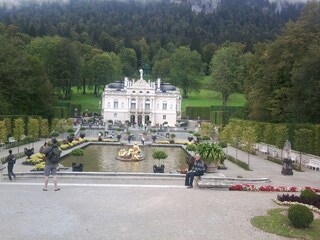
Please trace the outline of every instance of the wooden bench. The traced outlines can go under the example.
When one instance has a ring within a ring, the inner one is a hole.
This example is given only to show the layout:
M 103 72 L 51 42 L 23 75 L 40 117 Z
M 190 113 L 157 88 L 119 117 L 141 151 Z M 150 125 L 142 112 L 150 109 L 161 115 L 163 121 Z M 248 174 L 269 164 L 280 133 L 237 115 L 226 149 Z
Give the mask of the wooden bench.
M 320 160 L 314 159 L 309 159 L 308 163 L 306 165 L 307 168 L 311 168 L 310 169 L 319 171 L 320 167 Z

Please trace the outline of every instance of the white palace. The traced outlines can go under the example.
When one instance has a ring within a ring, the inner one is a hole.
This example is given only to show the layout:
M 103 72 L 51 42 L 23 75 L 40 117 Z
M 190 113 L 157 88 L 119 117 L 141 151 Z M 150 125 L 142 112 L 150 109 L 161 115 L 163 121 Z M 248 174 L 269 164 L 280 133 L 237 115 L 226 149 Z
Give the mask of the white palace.
M 125 122 L 127 119 L 132 124 L 142 124 L 144 125 L 151 121 L 151 125 L 160 125 L 167 121 L 169 126 L 173 126 L 176 124 L 177 120 L 181 118 L 181 97 L 179 89 L 167 83 L 162 83 L 159 77 L 156 82 L 146 81 L 143 78 L 143 70 L 140 68 L 140 79 L 136 81 L 134 79 L 130 80 L 126 77 L 124 80 L 111 83 L 106 86 L 102 96 L 102 114 L 104 122 L 110 121 L 108 120 Z

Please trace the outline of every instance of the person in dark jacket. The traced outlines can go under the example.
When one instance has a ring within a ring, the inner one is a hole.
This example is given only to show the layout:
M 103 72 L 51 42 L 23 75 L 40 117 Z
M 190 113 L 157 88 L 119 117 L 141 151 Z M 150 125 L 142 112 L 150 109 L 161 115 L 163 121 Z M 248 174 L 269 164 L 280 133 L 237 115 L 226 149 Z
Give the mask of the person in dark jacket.
M 9 150 L 9 154 L 6 159 L 6 160 L 8 164 L 8 176 L 10 181 L 12 181 L 12 175 L 15 179 L 16 177 L 16 176 L 13 172 L 13 168 L 16 161 L 14 154 L 12 154 L 12 150 Z
M 198 154 L 196 154 L 195 157 L 195 161 L 193 166 L 191 170 L 187 172 L 185 179 L 185 186 L 189 187 L 187 188 L 192 188 L 193 186 L 193 180 L 195 176 L 201 176 L 204 174 L 205 170 L 205 163 L 200 159 L 200 155 Z

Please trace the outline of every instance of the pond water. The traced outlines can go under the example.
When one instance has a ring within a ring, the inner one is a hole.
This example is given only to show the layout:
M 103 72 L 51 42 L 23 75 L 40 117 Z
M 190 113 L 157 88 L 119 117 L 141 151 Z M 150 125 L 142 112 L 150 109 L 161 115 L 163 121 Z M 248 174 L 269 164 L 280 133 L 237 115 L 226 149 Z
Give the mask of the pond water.
M 67 167 L 71 167 L 73 163 L 84 164 L 83 171 L 88 172 L 125 172 L 148 173 L 153 173 L 153 165 L 159 165 L 159 160 L 152 159 L 152 153 L 156 150 L 160 150 L 164 151 L 168 154 L 168 158 L 164 160 L 161 160 L 161 164 L 165 164 L 165 172 L 167 173 L 171 172 L 178 171 L 187 167 L 185 160 L 187 154 L 182 148 L 178 147 L 163 147 L 141 146 L 140 147 L 145 157 L 145 160 L 138 162 L 125 162 L 117 160 L 116 157 L 120 149 L 124 149 L 128 150 L 130 146 L 121 146 L 99 145 L 90 145 L 84 148 L 84 155 L 80 157 L 68 156 L 62 159 L 61 164 Z

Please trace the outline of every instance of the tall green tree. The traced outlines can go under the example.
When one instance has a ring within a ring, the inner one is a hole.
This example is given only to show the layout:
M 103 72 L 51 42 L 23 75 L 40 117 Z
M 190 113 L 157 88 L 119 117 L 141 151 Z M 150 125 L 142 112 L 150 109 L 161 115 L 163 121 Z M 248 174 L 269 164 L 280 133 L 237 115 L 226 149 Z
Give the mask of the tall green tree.
M 156 60 L 152 69 L 152 74 L 154 78 L 158 78 L 159 77 L 164 81 L 169 81 L 170 77 L 170 68 L 171 64 L 170 63 L 170 59 L 168 58 L 166 59 L 160 60 Z
M 180 47 L 174 51 L 171 57 L 170 77 L 173 84 L 182 88 L 183 92 L 183 97 L 188 97 L 189 91 L 198 91 L 200 87 L 200 81 L 202 73 L 201 74 L 202 63 L 200 54 L 196 51 L 192 51 L 187 47 Z
M 28 124 L 28 136 L 33 139 L 35 140 L 36 139 L 39 137 L 40 130 L 40 126 L 39 121 L 38 119 L 30 118 Z
M 0 142 L 1 144 L 5 144 L 7 141 L 8 132 L 6 126 L 6 124 L 4 120 L 0 121 Z
M 119 51 L 121 52 L 117 55 L 120 57 L 122 65 L 122 70 L 124 75 L 130 77 L 132 77 L 135 72 L 137 69 L 137 56 L 135 51 L 133 50 L 135 49 L 127 48 L 123 48 Z
M 49 129 L 48 120 L 46 119 L 42 119 L 41 117 L 40 122 L 40 127 L 39 131 L 40 129 L 39 135 L 40 133 L 40 137 L 48 137 L 49 133 Z
M 112 53 L 105 53 L 94 56 L 88 64 L 87 73 L 88 71 L 88 77 L 89 77 L 91 81 L 93 81 L 95 87 L 94 92 L 96 96 L 97 96 L 99 89 L 100 86 L 103 86 L 116 80 L 120 78 L 122 73 L 122 67 L 120 58 L 116 54 L 111 52 Z
M 305 6 L 300 17 L 297 22 L 290 22 L 285 26 L 281 35 L 273 42 L 265 46 L 260 45 L 256 50 L 254 56 L 250 62 L 250 72 L 247 83 L 245 85 L 245 93 L 248 101 L 249 115 L 253 120 L 279 122 L 303 122 L 318 123 L 320 118 L 320 101 L 318 92 L 320 88 L 319 79 L 319 67 L 320 60 L 319 56 L 320 28 L 320 3 L 317 1 L 310 1 Z
M 14 138 L 18 141 L 21 141 L 22 140 L 22 136 L 25 134 L 24 123 L 23 119 L 19 118 L 18 118 L 14 120 L 14 124 L 13 133 Z
M 63 98 L 69 99 L 71 95 L 71 87 L 76 84 L 76 83 L 79 78 L 81 69 L 80 68 L 80 62 L 75 50 L 68 40 L 63 39 L 56 44 L 51 50 L 49 63 L 51 67 L 51 72 L 50 70 L 49 75 L 54 82 L 53 83 L 54 87 L 59 89 L 59 93 L 62 93 Z
M 214 43 L 210 43 L 206 45 L 205 45 L 202 50 L 202 61 L 204 62 L 205 66 L 205 74 L 208 75 L 210 74 L 210 63 L 214 54 L 218 49 L 218 46 Z
M 52 97 L 52 87 L 48 79 L 42 63 L 38 58 L 29 53 L 25 48 L 30 40 L 20 33 L 18 31 L 14 26 L 4 26 L 0 24 L 0 97 L 1 101 L 0 108 L 2 114 L 35 114 L 49 116 L 52 111 L 52 105 L 54 101 Z
M 255 145 L 257 142 L 257 135 L 253 126 L 247 125 L 242 130 L 242 141 L 244 150 L 248 153 L 248 166 L 250 166 L 250 154 L 254 152 Z
M 237 44 L 230 44 L 229 46 L 221 47 L 214 55 L 211 62 L 211 73 L 210 77 L 211 81 L 211 87 L 212 89 L 221 93 L 223 101 L 223 106 L 227 106 L 227 102 L 229 97 L 232 93 L 240 92 L 244 77 L 244 68 L 245 70 L 244 62 L 243 47 Z

